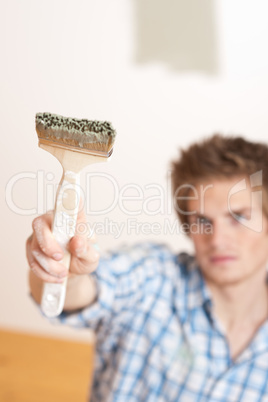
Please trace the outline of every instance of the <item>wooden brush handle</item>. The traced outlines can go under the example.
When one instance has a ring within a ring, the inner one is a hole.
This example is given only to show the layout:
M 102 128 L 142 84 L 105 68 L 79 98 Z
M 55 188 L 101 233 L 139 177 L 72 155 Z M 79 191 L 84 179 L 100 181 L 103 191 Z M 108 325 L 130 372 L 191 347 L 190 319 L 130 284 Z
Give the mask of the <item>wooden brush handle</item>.
M 70 265 L 70 254 L 67 249 L 69 240 L 75 235 L 76 224 L 79 206 L 80 192 L 80 174 L 65 170 L 64 169 L 62 178 L 58 188 L 56 199 L 54 214 L 54 218 L 52 230 L 54 236 L 57 241 L 62 247 L 64 251 L 64 256 L 62 262 L 68 270 Z M 47 317 L 55 317 L 61 313 L 64 305 L 67 281 L 67 276 L 63 283 L 44 283 L 41 305 L 41 309 Z
M 78 214 L 80 194 L 80 173 L 83 168 L 89 165 L 97 163 L 102 163 L 107 161 L 108 157 L 99 156 L 90 154 L 90 151 L 84 152 L 79 152 L 75 150 L 66 149 L 63 144 L 59 144 L 52 141 L 42 141 L 39 137 L 39 146 L 56 157 L 63 167 L 63 175 L 58 190 L 56 200 L 54 219 L 52 231 L 56 239 L 65 251 L 63 261 L 64 265 L 69 269 L 70 261 L 70 255 L 67 249 L 68 242 L 75 233 L 77 216 Z M 64 305 L 65 295 L 66 291 L 67 279 L 62 283 L 44 283 L 43 292 L 41 303 L 41 309 L 47 317 L 55 317 L 61 313 Z

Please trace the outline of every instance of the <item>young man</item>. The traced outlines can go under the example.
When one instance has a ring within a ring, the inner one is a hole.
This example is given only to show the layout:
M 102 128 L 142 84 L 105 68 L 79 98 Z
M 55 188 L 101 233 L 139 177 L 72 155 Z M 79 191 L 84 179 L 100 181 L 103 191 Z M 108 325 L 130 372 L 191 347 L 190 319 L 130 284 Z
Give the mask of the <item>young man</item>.
M 126 402 L 155 401 L 159 402 L 182 401 L 268 401 L 268 294 L 266 265 L 268 258 L 268 147 L 263 144 L 252 143 L 240 138 L 227 138 L 216 135 L 200 143 L 196 143 L 182 153 L 179 160 L 173 164 L 173 192 L 176 210 L 186 233 L 193 241 L 195 252 L 194 258 L 184 253 L 175 256 L 167 247 L 154 244 L 140 244 L 100 258 L 94 246 L 94 240 L 76 236 L 70 241 L 69 248 L 72 255 L 65 310 L 60 318 L 62 322 L 73 325 L 91 327 L 96 333 L 96 364 L 92 396 L 92 401 L 118 401 Z M 53 238 L 50 229 L 52 216 L 48 214 L 35 219 L 33 223 L 33 234 L 27 242 L 27 255 L 30 267 L 30 288 L 35 301 L 40 302 L 43 281 L 60 282 L 67 272 L 61 264 L 62 250 Z M 79 221 L 84 221 L 85 217 L 80 212 Z

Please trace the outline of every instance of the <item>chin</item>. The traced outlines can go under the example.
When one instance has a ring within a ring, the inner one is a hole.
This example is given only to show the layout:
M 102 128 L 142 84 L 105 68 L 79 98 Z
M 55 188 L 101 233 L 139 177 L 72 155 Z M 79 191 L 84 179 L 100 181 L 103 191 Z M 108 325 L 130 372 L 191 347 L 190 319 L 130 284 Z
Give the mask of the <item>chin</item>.
M 246 279 L 244 275 L 243 275 L 236 270 L 239 268 L 235 267 L 235 263 L 221 264 L 217 264 L 215 265 L 210 263 L 206 265 L 207 269 L 201 269 L 201 271 L 203 275 L 206 280 L 222 286 L 225 285 L 232 285 L 237 284 Z
M 246 278 L 240 277 L 242 276 L 228 275 L 230 276 L 224 275 L 220 276 L 212 275 L 208 275 L 204 274 L 205 280 L 211 283 L 214 283 L 215 285 L 224 286 L 236 285 L 242 282 Z

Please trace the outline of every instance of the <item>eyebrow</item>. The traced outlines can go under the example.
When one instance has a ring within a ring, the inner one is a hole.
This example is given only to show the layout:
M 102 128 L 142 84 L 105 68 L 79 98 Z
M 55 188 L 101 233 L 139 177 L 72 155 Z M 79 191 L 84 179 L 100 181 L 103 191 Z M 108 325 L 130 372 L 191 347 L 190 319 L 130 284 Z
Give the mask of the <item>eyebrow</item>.
M 247 214 L 251 215 L 252 209 L 248 207 L 244 207 L 244 208 L 235 209 L 231 209 L 232 214 L 236 215 L 243 214 Z

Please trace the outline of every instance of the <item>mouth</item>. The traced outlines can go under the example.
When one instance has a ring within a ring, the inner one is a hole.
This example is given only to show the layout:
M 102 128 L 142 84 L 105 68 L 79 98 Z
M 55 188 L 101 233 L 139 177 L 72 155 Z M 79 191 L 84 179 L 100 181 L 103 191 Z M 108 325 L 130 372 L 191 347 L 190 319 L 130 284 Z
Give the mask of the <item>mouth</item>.
M 227 255 L 215 255 L 217 256 L 212 256 L 210 259 L 211 262 L 215 264 L 222 263 L 226 263 L 235 261 L 237 258 L 235 256 Z

